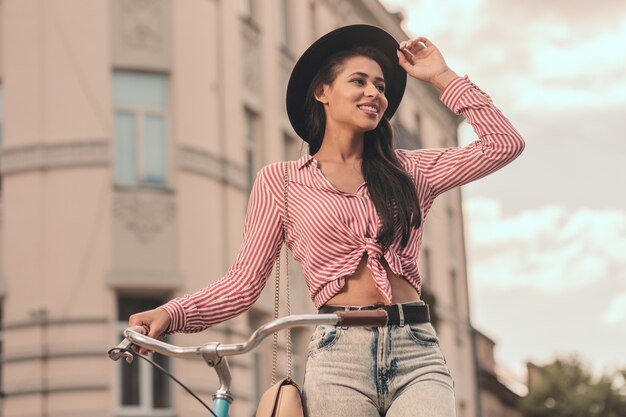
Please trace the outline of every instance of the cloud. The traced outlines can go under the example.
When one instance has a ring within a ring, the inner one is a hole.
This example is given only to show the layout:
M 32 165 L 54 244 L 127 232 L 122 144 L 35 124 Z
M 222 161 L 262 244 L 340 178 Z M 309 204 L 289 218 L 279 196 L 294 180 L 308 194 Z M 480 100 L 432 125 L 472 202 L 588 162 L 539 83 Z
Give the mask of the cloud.
M 604 278 L 621 268 L 626 268 L 626 211 L 612 210 L 568 209 L 562 206 L 548 206 L 522 211 L 514 215 L 504 216 L 500 202 L 494 199 L 484 198 L 471 198 L 466 201 L 464 209 L 468 226 L 468 245 L 473 280 L 477 286 L 522 287 L 532 287 L 545 293 L 566 292 L 585 287 Z
M 495 96 L 508 100 L 516 111 L 534 109 L 539 102 L 544 109 L 604 108 L 626 103 L 626 56 L 623 52 L 623 46 L 626 42 L 626 9 L 616 8 L 615 0 L 597 0 L 591 8 L 586 1 L 559 0 L 547 2 L 542 0 L 517 1 L 483 0 L 441 2 L 437 0 L 383 0 L 384 4 L 392 10 L 403 9 L 407 18 L 405 25 L 410 34 L 430 37 L 440 49 L 449 65 L 458 72 L 467 73 L 480 85 L 507 86 Z
M 603 322 L 607 324 L 622 324 L 626 323 L 626 294 L 620 294 L 612 299 L 610 304 L 603 317 Z
M 481 10 L 484 0 L 466 0 L 455 2 L 442 2 L 438 0 L 383 0 L 382 2 L 388 10 L 395 11 L 401 10 L 405 17 L 405 25 L 408 32 L 416 36 L 424 36 L 428 37 L 450 28 L 450 22 L 463 21 L 463 24 L 454 29 L 458 32 L 470 32 L 475 30 L 477 24 L 481 24 L 478 19 L 467 19 L 467 16 L 475 15 Z
M 585 36 L 585 30 L 594 29 L 598 27 L 611 27 L 619 23 L 626 14 L 626 9 L 618 7 L 619 0 L 596 0 L 591 8 L 588 0 L 526 0 L 522 2 L 511 0 L 488 0 L 486 10 L 498 15 L 506 15 L 519 16 L 524 19 L 534 18 L 538 19 L 544 17 L 564 22 L 579 29 L 576 33 Z

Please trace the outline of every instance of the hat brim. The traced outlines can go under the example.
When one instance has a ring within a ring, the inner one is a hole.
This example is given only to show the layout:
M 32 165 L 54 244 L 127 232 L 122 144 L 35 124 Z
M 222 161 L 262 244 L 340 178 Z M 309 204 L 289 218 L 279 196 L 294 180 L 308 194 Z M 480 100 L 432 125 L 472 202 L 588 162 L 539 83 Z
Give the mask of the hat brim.
M 306 97 L 310 84 L 323 63 L 329 56 L 337 52 L 364 45 L 375 47 L 388 57 L 391 64 L 390 80 L 386 80 L 385 95 L 388 101 L 388 106 L 385 112 L 386 118 L 391 118 L 397 109 L 404 93 L 407 79 L 407 72 L 399 64 L 396 52 L 399 46 L 398 42 L 388 33 L 379 27 L 363 24 L 359 24 L 341 27 L 326 34 L 314 42 L 302 55 L 296 63 L 293 69 L 288 83 L 286 95 L 286 103 L 288 116 L 294 130 L 303 140 L 308 141 L 305 125 L 305 113 L 304 109 Z

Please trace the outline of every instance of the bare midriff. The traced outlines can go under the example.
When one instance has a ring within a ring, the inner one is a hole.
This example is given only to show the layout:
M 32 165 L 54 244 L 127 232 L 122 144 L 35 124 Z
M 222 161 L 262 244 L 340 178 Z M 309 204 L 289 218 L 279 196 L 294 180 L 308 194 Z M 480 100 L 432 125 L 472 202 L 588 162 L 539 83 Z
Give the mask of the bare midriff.
M 354 274 L 346 276 L 346 281 L 344 287 L 337 294 L 327 301 L 326 305 L 342 305 L 359 306 L 370 305 L 380 303 L 385 303 L 382 295 L 375 286 L 373 277 L 366 265 L 368 254 L 365 252 Z M 418 292 L 404 277 L 393 272 L 384 258 L 381 258 L 380 261 L 386 271 L 391 286 L 392 294 L 392 303 L 403 303 L 420 300 Z

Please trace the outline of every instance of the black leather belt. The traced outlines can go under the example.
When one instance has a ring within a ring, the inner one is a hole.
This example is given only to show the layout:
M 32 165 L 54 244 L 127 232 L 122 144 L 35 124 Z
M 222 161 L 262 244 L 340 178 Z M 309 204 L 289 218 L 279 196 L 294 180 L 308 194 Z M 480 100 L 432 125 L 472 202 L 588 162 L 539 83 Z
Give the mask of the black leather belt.
M 388 305 L 380 304 L 356 307 L 352 306 L 347 306 L 325 305 L 320 308 L 318 312 L 321 314 L 325 314 L 334 313 L 338 311 L 355 310 L 371 310 L 382 309 L 387 311 L 388 315 L 388 325 L 401 325 L 412 323 L 421 323 L 430 322 L 430 317 L 428 304 L 419 304 L 405 303 L 403 304 L 394 304 Z

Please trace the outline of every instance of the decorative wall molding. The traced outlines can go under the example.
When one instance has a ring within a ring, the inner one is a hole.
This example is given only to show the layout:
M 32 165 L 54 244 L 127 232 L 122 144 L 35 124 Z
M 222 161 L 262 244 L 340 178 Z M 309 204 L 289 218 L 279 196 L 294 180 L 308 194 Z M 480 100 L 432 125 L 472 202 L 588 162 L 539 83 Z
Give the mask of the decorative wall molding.
M 203 150 L 187 146 L 180 146 L 178 149 L 178 168 L 181 170 L 195 173 L 230 185 L 241 190 L 246 190 L 248 186 L 248 180 L 245 168 L 232 162 Z
M 98 165 L 108 165 L 112 163 L 111 159 L 110 140 L 106 139 L 87 139 L 51 144 L 37 144 L 3 149 L 0 155 L 0 174 L 5 175 L 30 171 L 58 169 Z M 184 145 L 177 148 L 178 158 L 178 168 L 185 171 L 193 172 L 235 187 L 242 190 L 247 189 L 247 177 L 245 167 L 200 149 Z
M 225 181 L 223 168 L 225 164 L 224 160 L 218 156 L 205 151 L 185 146 L 178 147 L 178 167 L 182 170 L 192 172 L 220 181 Z
M 9 354 L 5 353 L 5 355 L 2 359 L 3 364 L 19 362 L 38 361 L 45 360 L 71 358 L 87 358 L 85 357 L 101 358 L 103 353 L 102 347 L 96 347 L 88 349 L 70 349 L 66 347 L 66 348 L 56 350 L 48 350 L 44 352 L 38 351 L 22 351 L 16 354 Z M 107 349 L 106 345 L 104 348 Z
M 147 243 L 153 236 L 157 234 L 172 222 L 174 218 L 176 210 L 176 205 L 174 200 L 171 195 L 160 192 L 152 192 L 145 190 L 132 190 L 127 192 L 116 192 L 114 196 L 114 217 L 118 220 L 122 222 L 125 227 L 133 232 L 140 242 Z
M 121 267 L 116 265 L 114 269 L 110 271 L 106 274 L 106 280 L 108 285 L 118 290 L 129 289 L 145 289 L 171 291 L 181 288 L 185 280 L 182 274 L 172 267 L 169 271 L 156 271 L 138 267 L 132 268 Z
M 238 188 L 241 190 L 247 190 L 248 184 L 248 178 L 245 169 L 232 163 L 225 163 L 224 166 L 224 177 L 226 183 Z
M 178 269 L 177 250 L 176 246 L 178 234 L 176 216 L 177 205 L 176 196 L 172 190 L 144 187 L 115 187 L 113 194 L 112 208 L 113 224 L 113 258 L 111 270 L 106 275 L 107 284 L 117 289 L 126 288 L 154 288 L 168 291 L 179 287 L 184 281 Z
M 19 330 L 38 327 L 44 325 L 48 327 L 55 326 L 80 325 L 89 324 L 89 325 L 102 324 L 106 324 L 110 321 L 105 317 L 81 317 L 79 318 L 48 318 L 44 320 L 34 318 L 30 320 L 18 321 L 6 323 L 2 329 L 4 331 Z
M 112 9 L 113 65 L 117 68 L 169 71 L 171 66 L 171 6 L 169 0 L 114 0 Z
M 49 144 L 45 143 L 3 149 L 0 159 L 0 174 L 5 175 L 28 171 L 56 169 L 96 165 L 106 165 L 110 163 L 110 141 L 106 139 L 83 140 Z
M 3 388 L 3 397 L 12 397 L 24 395 L 39 395 L 57 393 L 67 392 L 102 391 L 110 389 L 107 383 L 100 381 L 73 381 L 70 383 L 49 383 L 44 386 L 40 381 L 37 381 L 17 386 L 11 386 L 9 385 Z

